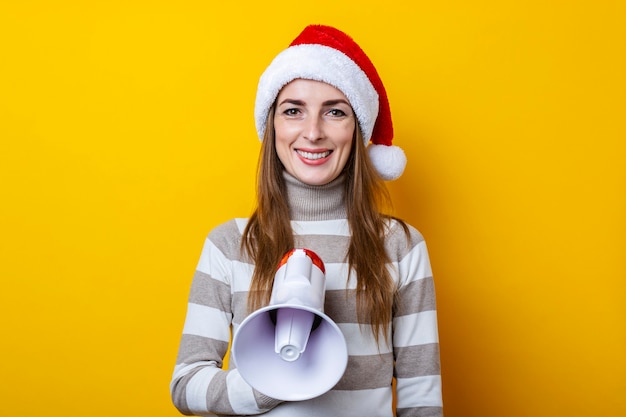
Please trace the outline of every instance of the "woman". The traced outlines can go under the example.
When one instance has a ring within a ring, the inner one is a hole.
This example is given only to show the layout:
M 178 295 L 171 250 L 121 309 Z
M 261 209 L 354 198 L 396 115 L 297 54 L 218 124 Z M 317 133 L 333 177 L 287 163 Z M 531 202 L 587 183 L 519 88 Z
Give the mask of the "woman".
M 420 233 L 409 225 L 382 212 L 389 200 L 383 181 L 400 177 L 406 162 L 403 151 L 391 144 L 393 133 L 386 92 L 376 70 L 361 48 L 343 32 L 327 26 L 309 26 L 271 63 L 260 79 L 255 108 L 255 121 L 262 144 L 258 178 L 257 207 L 250 219 L 236 219 L 217 227 L 208 235 L 192 285 L 186 320 L 171 388 L 174 405 L 184 414 L 209 415 L 332 416 L 442 416 L 439 353 L 434 288 L 426 246 Z M 274 276 L 280 258 L 294 247 L 305 247 L 317 253 L 326 265 L 326 295 L 324 311 L 341 329 L 348 345 L 348 366 L 341 380 L 328 392 L 310 400 L 288 402 L 270 398 L 247 384 L 232 363 L 229 370 L 221 369 L 231 336 L 248 314 L 268 303 Z

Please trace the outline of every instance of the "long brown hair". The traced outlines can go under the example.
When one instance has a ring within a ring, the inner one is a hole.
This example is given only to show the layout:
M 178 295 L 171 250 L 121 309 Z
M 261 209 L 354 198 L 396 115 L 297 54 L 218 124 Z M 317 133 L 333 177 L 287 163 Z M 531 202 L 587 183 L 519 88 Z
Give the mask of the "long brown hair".
M 387 268 L 389 257 L 385 249 L 385 233 L 392 216 L 383 213 L 391 207 L 391 200 L 385 184 L 371 164 L 360 129 L 356 123 L 352 151 L 344 169 L 346 177 L 345 188 L 347 218 L 351 233 L 347 256 L 349 270 L 356 273 L 357 281 L 356 294 L 357 318 L 360 323 L 369 323 L 378 342 L 381 329 L 387 342 L 388 328 L 392 318 L 392 308 L 396 288 Z M 248 299 L 248 310 L 253 311 L 269 303 L 276 267 L 284 254 L 293 248 L 294 242 L 282 173 L 284 168 L 276 152 L 273 120 L 275 110 L 273 106 L 269 113 L 258 165 L 257 190 L 257 207 L 248 222 L 243 234 L 242 247 L 255 264 Z M 406 224 L 400 222 L 408 235 Z

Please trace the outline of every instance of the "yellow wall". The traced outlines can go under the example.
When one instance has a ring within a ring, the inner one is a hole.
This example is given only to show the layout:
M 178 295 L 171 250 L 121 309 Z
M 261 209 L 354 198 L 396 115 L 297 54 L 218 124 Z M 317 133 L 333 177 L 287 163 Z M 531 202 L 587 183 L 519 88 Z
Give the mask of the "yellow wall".
M 625 6 L 623 1 L 488 0 L 425 2 L 393 1 L 283 2 L 274 7 L 236 2 L 182 1 L 32 1 L 4 1 L 0 7 L 0 233 L 0 242 L 1 416 L 178 416 L 168 398 L 168 385 L 178 344 L 190 280 L 206 233 L 215 225 L 233 216 L 246 216 L 252 208 L 257 145 L 252 116 L 256 80 L 265 66 L 307 23 L 335 24 L 354 36 L 374 60 L 388 88 L 395 120 L 397 142 L 410 156 L 406 175 L 390 185 L 398 214 L 422 230 L 429 244 L 437 283 L 446 417 L 626 416 L 626 116 Z

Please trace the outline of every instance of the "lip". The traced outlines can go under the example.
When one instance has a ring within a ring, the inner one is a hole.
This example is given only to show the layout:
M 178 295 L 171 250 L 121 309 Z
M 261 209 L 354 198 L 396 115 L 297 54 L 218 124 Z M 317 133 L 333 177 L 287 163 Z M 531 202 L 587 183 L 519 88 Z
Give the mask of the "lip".
M 323 164 L 331 158 L 333 151 L 329 149 L 316 149 L 296 148 L 294 151 L 298 158 L 305 164 L 314 166 Z M 308 158 L 305 154 L 312 154 L 319 156 L 315 158 Z M 327 153 L 327 155 L 323 157 L 319 157 L 320 154 L 324 154 Z

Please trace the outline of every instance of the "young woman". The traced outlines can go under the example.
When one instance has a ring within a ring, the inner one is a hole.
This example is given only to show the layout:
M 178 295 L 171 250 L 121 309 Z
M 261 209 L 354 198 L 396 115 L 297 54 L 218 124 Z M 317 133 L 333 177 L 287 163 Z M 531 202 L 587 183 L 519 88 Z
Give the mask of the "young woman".
M 420 233 L 410 225 L 383 213 L 389 203 L 384 181 L 400 177 L 406 162 L 403 151 L 391 144 L 393 132 L 386 93 L 376 70 L 361 48 L 346 34 L 329 26 L 307 26 L 289 47 L 274 59 L 259 81 L 254 118 L 262 145 L 258 177 L 257 208 L 249 219 L 235 219 L 215 228 L 207 237 L 192 285 L 184 329 L 171 387 L 174 405 L 184 414 L 206 415 L 331 416 L 442 416 L 441 382 L 434 286 L 426 246 Z M 249 314 L 268 304 L 276 268 L 284 254 L 296 247 L 309 248 L 320 256 L 326 267 L 325 313 L 338 325 L 346 340 L 349 355 L 347 369 L 335 387 L 314 399 L 287 402 L 266 396 L 246 383 L 232 362 L 229 369 L 221 369 L 232 335 Z

